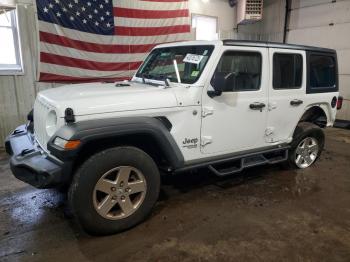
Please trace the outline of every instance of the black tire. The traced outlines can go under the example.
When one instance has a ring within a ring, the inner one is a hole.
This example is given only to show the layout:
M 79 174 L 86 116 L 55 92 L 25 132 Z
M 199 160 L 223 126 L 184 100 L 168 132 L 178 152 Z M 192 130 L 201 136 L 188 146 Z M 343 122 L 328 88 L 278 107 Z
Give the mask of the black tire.
M 300 122 L 297 126 L 293 136 L 293 141 L 292 141 L 287 163 L 289 167 L 294 168 L 301 168 L 299 167 L 298 167 L 295 161 L 295 156 L 297 148 L 297 147 L 305 138 L 310 137 L 311 137 L 317 140 L 318 144 L 318 153 L 316 159 L 312 164 L 314 164 L 320 156 L 324 147 L 325 140 L 325 136 L 323 130 L 318 126 L 312 123 L 308 122 Z
M 74 215 L 84 230 L 89 233 L 95 235 L 105 235 L 120 232 L 130 228 L 138 224 L 147 218 L 158 198 L 160 187 L 160 176 L 159 171 L 155 163 L 151 157 L 143 151 L 134 147 L 117 147 L 102 151 L 92 156 L 80 166 L 74 177 L 68 193 L 69 202 Z M 146 181 L 146 191 L 144 199 L 136 211 L 129 216 L 116 220 L 111 220 L 99 215 L 94 206 L 93 196 L 96 183 L 106 172 L 118 166 L 131 166 L 141 171 Z

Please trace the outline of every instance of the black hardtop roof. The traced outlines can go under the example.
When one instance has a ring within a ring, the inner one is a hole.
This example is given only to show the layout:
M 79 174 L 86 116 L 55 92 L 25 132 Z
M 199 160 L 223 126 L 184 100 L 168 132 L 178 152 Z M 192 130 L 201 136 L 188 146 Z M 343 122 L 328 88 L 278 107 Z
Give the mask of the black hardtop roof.
M 333 49 L 324 48 L 318 47 L 301 45 L 291 44 L 286 44 L 275 42 L 258 41 L 242 40 L 237 40 L 225 39 L 227 40 L 223 40 L 223 44 L 229 46 L 245 46 L 258 47 L 275 48 L 286 49 L 303 50 L 321 52 L 332 53 L 337 52 Z

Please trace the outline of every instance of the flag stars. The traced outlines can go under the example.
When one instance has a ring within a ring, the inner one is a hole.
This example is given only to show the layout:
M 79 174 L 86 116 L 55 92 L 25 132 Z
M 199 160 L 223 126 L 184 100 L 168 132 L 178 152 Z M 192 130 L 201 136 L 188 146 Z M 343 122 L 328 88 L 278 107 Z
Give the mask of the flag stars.
M 94 9 L 94 13 L 97 14 L 98 12 L 98 10 L 96 9 Z
M 106 15 L 109 16 L 110 14 L 110 12 L 108 11 L 106 11 Z
M 48 8 L 46 7 L 45 6 L 43 10 L 46 14 L 48 12 Z
M 101 4 L 99 5 L 100 9 L 103 9 L 104 5 L 103 7 L 103 4 Z
M 72 8 L 73 6 L 70 2 L 68 6 L 70 8 Z
M 57 12 L 56 15 L 57 17 L 61 17 L 61 13 L 59 12 Z
M 77 5 L 79 1 L 78 0 L 74 0 L 74 1 Z
M 49 7 L 50 8 L 51 8 L 52 10 L 53 6 L 50 2 Z
M 91 2 L 87 2 L 87 5 L 90 6 L 91 6 Z
M 81 9 L 83 11 L 83 13 L 86 9 L 83 5 Z
M 88 16 L 89 19 L 92 19 L 93 16 L 90 14 Z
M 67 9 L 64 7 L 62 8 L 63 12 L 67 12 Z
M 105 20 L 103 16 L 101 16 L 100 19 L 102 21 L 104 21 Z
M 88 22 L 86 21 L 88 20 L 84 19 L 81 21 L 85 24 Z
M 61 2 L 59 0 L 55 0 L 55 3 L 58 4 Z
M 80 16 L 80 12 L 78 10 L 76 13 L 76 16 Z
M 98 26 L 99 24 L 98 20 L 97 22 L 96 20 L 95 25 Z
M 72 16 L 70 16 L 70 20 L 73 21 L 74 21 L 74 17 Z
M 109 22 L 105 25 L 108 27 L 112 26 L 111 25 Z
M 109 2 L 109 0 L 105 0 L 105 3 L 108 4 Z

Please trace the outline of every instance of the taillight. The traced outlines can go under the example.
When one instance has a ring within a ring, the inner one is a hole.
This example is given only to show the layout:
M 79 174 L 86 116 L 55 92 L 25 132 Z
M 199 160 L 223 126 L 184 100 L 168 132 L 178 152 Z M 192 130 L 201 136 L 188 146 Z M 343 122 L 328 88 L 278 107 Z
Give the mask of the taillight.
M 340 110 L 342 107 L 343 101 L 343 97 L 341 96 L 339 96 L 337 102 L 337 110 Z

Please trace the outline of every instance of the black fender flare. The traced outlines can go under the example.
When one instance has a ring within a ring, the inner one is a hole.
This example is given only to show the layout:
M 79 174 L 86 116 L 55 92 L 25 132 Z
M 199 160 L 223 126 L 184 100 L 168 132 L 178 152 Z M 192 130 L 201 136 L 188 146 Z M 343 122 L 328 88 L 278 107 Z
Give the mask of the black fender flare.
M 157 142 L 162 149 L 171 166 L 174 168 L 178 168 L 184 165 L 184 158 L 178 146 L 170 132 L 161 120 L 151 117 L 121 117 L 119 118 L 110 118 L 94 120 L 89 120 L 68 124 L 60 128 L 51 138 L 48 143 L 48 149 L 54 156 L 63 161 L 68 160 L 73 160 L 76 158 L 83 146 L 90 142 L 100 139 L 111 138 L 127 135 L 133 135 L 146 134 L 152 136 Z M 82 142 L 76 150 L 65 150 L 55 145 L 53 140 L 57 137 L 67 140 L 79 140 Z

